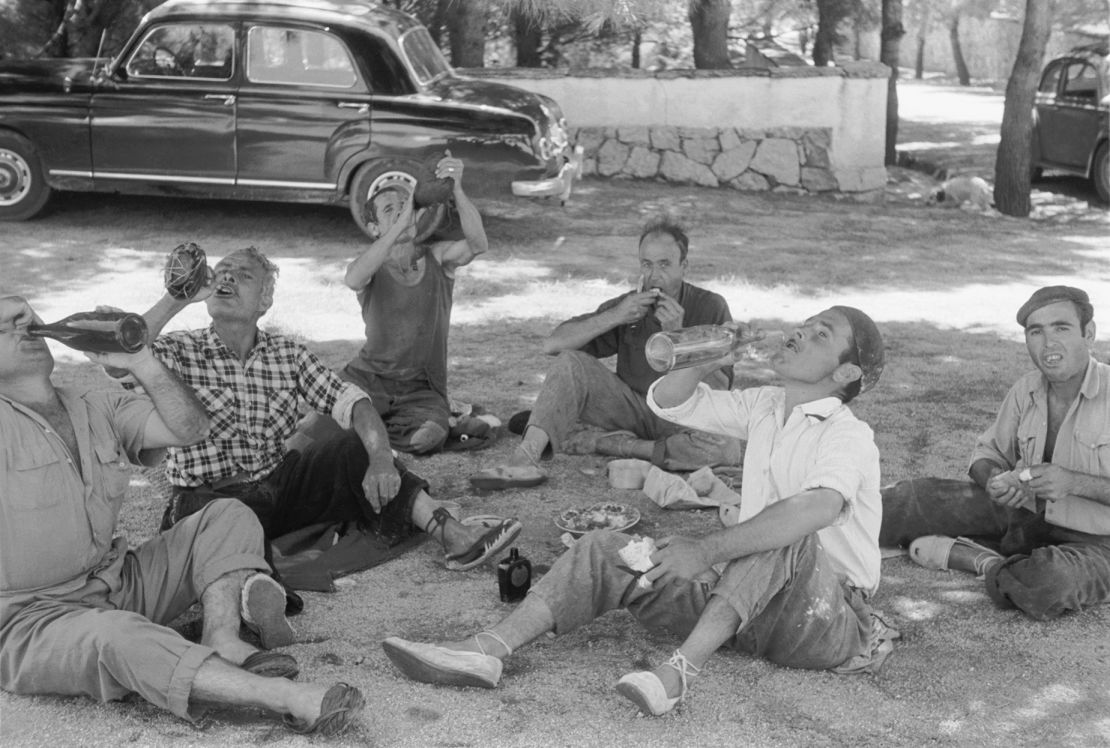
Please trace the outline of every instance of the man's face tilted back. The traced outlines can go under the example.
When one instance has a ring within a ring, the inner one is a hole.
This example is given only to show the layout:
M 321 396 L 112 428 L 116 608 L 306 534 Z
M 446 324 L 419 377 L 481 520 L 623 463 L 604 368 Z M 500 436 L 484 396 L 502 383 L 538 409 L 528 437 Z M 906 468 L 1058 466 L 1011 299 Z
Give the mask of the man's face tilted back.
M 9 380 L 21 375 L 33 373 L 45 373 L 48 377 L 55 362 L 44 338 L 27 336 L 27 324 L 40 321 L 19 296 L 0 297 L 0 380 Z
M 807 320 L 785 339 L 782 347 L 773 355 L 771 362 L 775 371 L 783 377 L 801 382 L 817 383 L 832 376 L 841 363 L 841 359 L 851 342 L 851 326 L 847 318 L 837 310 L 828 309 Z
M 1025 324 L 1025 340 L 1030 357 L 1035 365 L 1050 382 L 1064 382 L 1084 374 L 1090 358 L 1090 348 L 1093 343 L 1095 327 L 1093 322 L 1088 323 L 1086 331 L 1081 327 L 1078 310 L 1071 301 L 1060 301 L 1042 307 L 1030 313 Z
M 272 303 L 272 289 L 267 290 L 267 272 L 260 262 L 249 254 L 241 251 L 234 252 L 221 260 L 214 268 L 216 288 L 206 302 L 210 316 L 214 319 L 256 320 L 262 316 Z
M 653 233 L 643 238 L 638 253 L 642 278 L 644 283 L 644 290 L 658 288 L 671 297 L 677 297 L 682 284 L 687 263 L 681 259 L 681 250 L 674 238 L 666 233 Z

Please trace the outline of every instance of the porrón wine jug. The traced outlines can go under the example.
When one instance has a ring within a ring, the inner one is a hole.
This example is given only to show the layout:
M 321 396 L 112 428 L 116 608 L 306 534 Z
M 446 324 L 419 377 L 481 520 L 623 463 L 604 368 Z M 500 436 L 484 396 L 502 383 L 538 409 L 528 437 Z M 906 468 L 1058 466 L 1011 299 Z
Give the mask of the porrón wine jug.
M 28 326 L 28 335 L 55 339 L 67 346 L 81 351 L 101 353 L 134 353 L 142 349 L 147 343 L 148 329 L 143 316 L 131 313 L 107 311 L 75 313 L 55 323 L 41 325 L 33 324 Z

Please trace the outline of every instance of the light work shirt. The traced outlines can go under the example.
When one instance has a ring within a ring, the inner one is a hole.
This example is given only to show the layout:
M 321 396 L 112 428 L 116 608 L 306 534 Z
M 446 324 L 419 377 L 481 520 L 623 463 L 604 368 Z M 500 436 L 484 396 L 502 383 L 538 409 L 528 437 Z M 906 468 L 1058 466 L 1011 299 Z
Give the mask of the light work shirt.
M 111 588 L 118 587 L 118 565 L 122 563 L 122 541 L 112 542 L 120 510 L 130 482 L 132 463 L 139 464 L 146 424 L 155 407 L 147 397 L 120 390 L 80 393 L 62 387 L 57 390 L 70 417 L 80 454 L 74 456 L 47 420 L 31 409 L 0 395 L 0 597 L 8 602 L 27 593 L 64 593 L 82 587 L 91 576 L 102 576 Z
M 843 511 L 834 523 L 816 532 L 835 570 L 853 586 L 871 594 L 879 587 L 881 558 L 878 541 L 882 510 L 879 455 L 870 426 L 859 420 L 838 398 L 828 397 L 799 405 L 786 415 L 784 389 L 772 386 L 724 391 L 712 390 L 702 382 L 688 401 L 671 408 L 662 408 L 654 400 L 655 383 L 649 390 L 647 404 L 659 417 L 688 427 L 748 440 L 744 459 L 739 522 L 749 520 L 771 504 L 811 489 L 823 488 L 837 491 L 844 499 Z
M 1004 399 L 994 423 L 980 437 L 973 452 L 971 463 L 984 459 L 1002 467 L 1015 470 L 1043 464 L 1048 424 L 1047 383 L 1040 371 L 1031 371 L 1018 380 Z M 1054 446 L 1051 463 L 1073 471 L 1103 478 L 1110 478 L 1110 366 L 1090 359 L 1077 399 L 1073 402 L 1060 426 Z M 1095 535 L 1110 535 L 1110 506 L 1082 497 L 1072 495 L 1059 500 L 1045 502 L 1045 520 L 1052 524 Z

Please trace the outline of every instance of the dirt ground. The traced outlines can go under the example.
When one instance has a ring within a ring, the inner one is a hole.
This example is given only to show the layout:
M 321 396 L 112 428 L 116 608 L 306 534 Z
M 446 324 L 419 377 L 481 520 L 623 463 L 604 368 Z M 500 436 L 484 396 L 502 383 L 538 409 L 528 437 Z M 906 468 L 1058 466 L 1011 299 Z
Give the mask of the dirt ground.
M 1095 299 L 1100 329 L 1110 328 L 1110 223 L 1106 213 L 1071 195 L 1047 190 L 1035 222 L 925 207 L 922 198 L 932 181 L 915 172 L 893 170 L 885 199 L 870 202 L 749 194 L 641 183 L 587 181 L 566 209 L 547 203 L 495 201 L 483 204 L 492 250 L 459 275 L 451 341 L 452 395 L 482 404 L 504 419 L 533 401 L 547 365 L 539 344 L 555 323 L 625 289 L 635 275 L 634 238 L 643 219 L 664 210 L 691 227 L 691 280 L 725 294 L 735 316 L 779 329 L 835 302 L 853 303 L 874 315 L 887 339 L 889 363 L 879 386 L 852 406 L 876 430 L 885 482 L 921 475 L 962 476 L 974 437 L 987 425 L 1007 388 L 1029 365 L 1012 313 L 1036 286 L 1060 282 L 1086 287 Z M 1110 608 L 1104 606 L 1042 624 L 994 607 L 971 575 L 926 571 L 899 557 L 886 560 L 876 604 L 904 634 L 880 675 L 852 677 L 785 669 L 722 651 L 695 681 L 685 706 L 662 719 L 643 718 L 612 689 L 621 674 L 665 659 L 678 643 L 669 635 L 646 631 L 624 613 L 615 613 L 566 636 L 539 641 L 508 659 L 501 687 L 495 691 L 440 689 L 402 680 L 379 648 L 389 634 L 431 641 L 474 631 L 504 616 L 492 567 L 449 573 L 430 542 L 383 566 L 338 581 L 336 594 L 308 594 L 292 652 L 307 680 L 345 680 L 363 689 L 371 706 L 342 744 L 391 746 L 712 745 L 803 746 L 875 745 L 1110 745 Z M 47 320 L 103 302 L 141 311 L 157 297 L 161 256 L 180 240 L 197 240 L 216 259 L 232 248 L 255 243 L 282 266 L 277 298 L 265 326 L 299 336 L 334 367 L 355 353 L 361 332 L 353 295 L 338 282 L 344 264 L 365 244 L 344 211 L 307 207 L 68 195 L 41 221 L 4 225 L 0 292 L 25 294 Z M 488 451 L 409 460 L 437 497 L 458 500 L 466 512 L 519 516 L 526 526 L 518 545 L 541 575 L 562 551 L 552 514 L 602 500 L 629 503 L 644 515 L 636 531 L 653 536 L 709 531 L 716 521 L 709 514 L 661 511 L 640 493 L 608 488 L 603 457 L 559 457 L 549 483 L 537 489 L 480 496 L 469 491 L 466 475 L 506 458 L 516 437 L 506 435 Z M 82 698 L 0 696 L 0 742 L 6 745 L 305 745 L 273 718 L 214 709 L 191 725 L 136 700 L 101 705 Z M 153 533 L 162 502 L 147 477 L 137 472 L 120 527 L 135 542 Z M 57 381 L 109 387 L 94 368 L 57 347 Z M 769 380 L 759 352 L 739 372 L 742 385 Z M 204 324 L 203 310 L 189 310 L 181 326 Z M 1110 359 L 1110 345 L 1099 343 L 1097 358 Z

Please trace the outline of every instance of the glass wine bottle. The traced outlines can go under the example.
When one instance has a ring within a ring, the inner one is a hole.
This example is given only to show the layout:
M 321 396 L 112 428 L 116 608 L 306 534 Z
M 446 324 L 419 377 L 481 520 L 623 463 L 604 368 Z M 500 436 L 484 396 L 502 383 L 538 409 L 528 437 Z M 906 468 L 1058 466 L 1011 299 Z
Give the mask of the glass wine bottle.
M 77 313 L 51 324 L 32 324 L 27 328 L 28 335 L 55 339 L 67 346 L 82 351 L 104 353 L 133 353 L 142 349 L 147 343 L 148 329 L 144 318 L 138 314 L 106 311 Z

